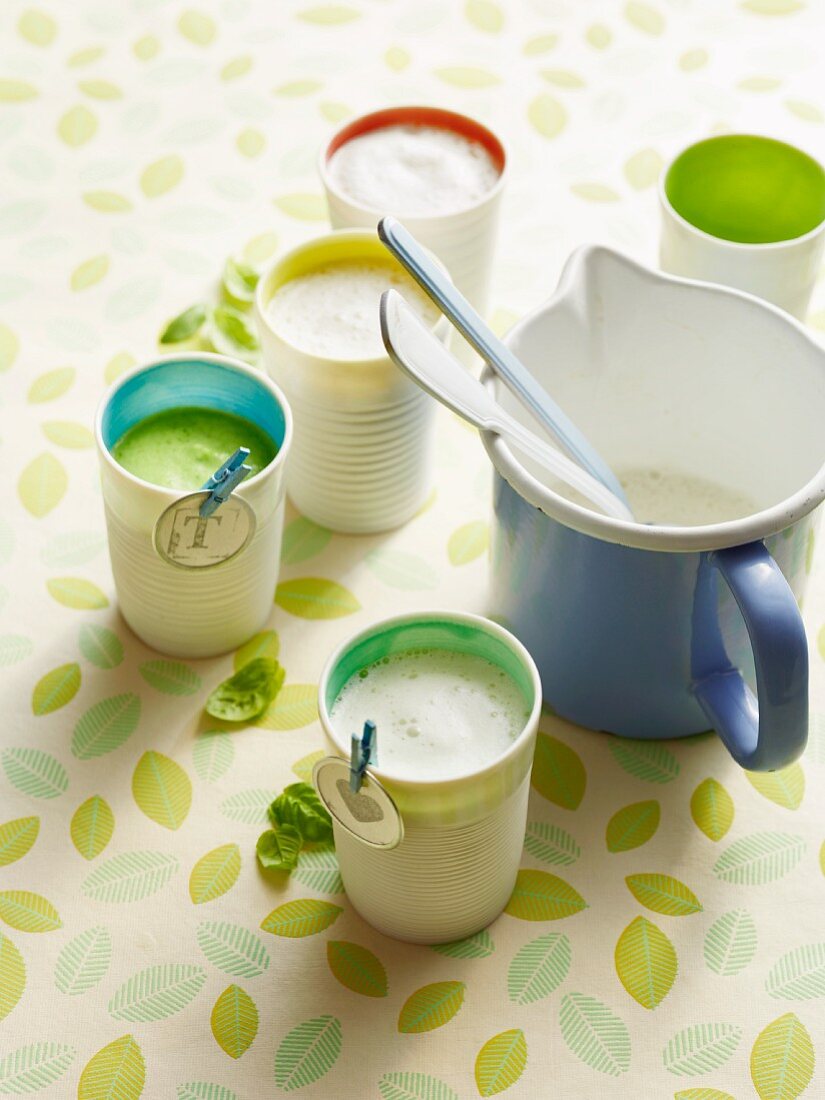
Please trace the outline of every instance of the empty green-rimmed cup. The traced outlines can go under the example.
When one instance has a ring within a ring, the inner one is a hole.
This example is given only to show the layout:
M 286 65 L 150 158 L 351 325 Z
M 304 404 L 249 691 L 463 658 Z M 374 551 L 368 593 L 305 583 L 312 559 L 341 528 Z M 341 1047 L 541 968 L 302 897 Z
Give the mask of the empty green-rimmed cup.
M 368 922 L 385 934 L 410 942 L 429 943 L 448 942 L 474 933 L 489 924 L 505 907 L 514 886 L 522 851 L 530 776 L 541 704 L 541 686 L 536 666 L 524 646 L 505 629 L 480 616 L 457 612 L 433 611 L 384 619 L 346 641 L 330 656 L 319 683 L 319 713 L 329 753 L 348 762 L 351 730 L 335 730 L 329 712 L 346 682 L 365 666 L 392 654 L 424 648 L 466 653 L 486 658 L 512 678 L 523 694 L 530 713 L 521 731 L 506 751 L 494 761 L 453 778 L 434 780 L 411 779 L 378 767 L 368 769 L 394 802 L 403 821 L 403 840 L 391 850 L 371 847 L 333 817 L 335 840 L 344 886 L 353 905 Z
M 676 156 L 661 177 L 660 193 L 663 217 L 660 259 L 662 268 L 672 274 L 733 286 L 765 298 L 801 318 L 805 313 L 819 268 L 825 236 L 825 171 L 815 159 L 793 145 L 762 135 L 733 134 L 713 137 L 691 145 Z

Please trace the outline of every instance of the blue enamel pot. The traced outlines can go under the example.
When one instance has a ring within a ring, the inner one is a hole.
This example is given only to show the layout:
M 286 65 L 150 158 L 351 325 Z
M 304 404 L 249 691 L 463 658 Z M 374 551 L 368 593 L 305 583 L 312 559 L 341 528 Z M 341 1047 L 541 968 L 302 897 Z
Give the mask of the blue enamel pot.
M 482 437 L 495 469 L 490 612 L 528 647 L 539 668 L 545 700 L 561 716 L 584 726 L 634 738 L 677 738 L 714 728 L 740 766 L 769 771 L 789 764 L 805 749 L 808 721 L 808 651 L 800 607 L 813 556 L 818 507 L 825 496 L 825 354 L 800 325 L 779 309 L 739 291 L 662 275 L 604 247 L 584 247 L 571 255 L 554 296 L 513 328 L 506 341 L 620 476 L 659 476 L 673 490 L 662 506 L 677 518 L 668 523 L 626 523 L 605 517 L 561 495 L 563 488 L 491 432 Z M 678 515 L 698 506 L 709 485 L 745 507 L 695 524 Z M 530 417 L 488 370 L 483 378 L 507 410 L 535 429 Z

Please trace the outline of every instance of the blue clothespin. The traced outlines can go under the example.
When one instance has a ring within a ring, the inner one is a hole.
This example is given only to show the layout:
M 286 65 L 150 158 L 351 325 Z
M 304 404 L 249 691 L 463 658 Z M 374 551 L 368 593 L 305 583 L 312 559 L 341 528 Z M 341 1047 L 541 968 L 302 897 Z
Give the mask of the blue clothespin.
M 205 499 L 199 510 L 200 517 L 208 517 L 222 504 L 227 500 L 231 493 L 245 478 L 251 471 L 251 467 L 244 464 L 250 453 L 249 448 L 240 447 L 217 470 L 201 488 L 205 490 L 210 490 L 210 496 Z
M 362 735 L 351 734 L 350 789 L 354 794 L 360 790 L 366 768 L 371 764 L 377 764 L 377 732 L 375 723 L 371 721 L 365 721 Z

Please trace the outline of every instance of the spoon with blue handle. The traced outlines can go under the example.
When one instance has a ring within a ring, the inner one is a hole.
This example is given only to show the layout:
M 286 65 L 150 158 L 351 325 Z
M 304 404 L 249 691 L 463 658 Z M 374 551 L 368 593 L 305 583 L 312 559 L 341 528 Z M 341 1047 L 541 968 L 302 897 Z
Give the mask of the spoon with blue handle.
M 581 467 L 604 485 L 627 506 L 627 500 L 620 483 L 606 462 L 516 356 L 493 333 L 464 297 L 436 266 L 423 248 L 398 220 L 386 215 L 378 223 L 378 236 L 419 285 L 531 413 L 538 419 L 558 445 Z
M 633 516 L 626 504 L 590 474 L 521 424 L 503 409 L 487 390 L 444 346 L 420 321 L 397 291 L 389 290 L 382 294 L 380 305 L 380 326 L 385 347 L 392 360 L 423 389 L 464 419 L 480 429 L 493 431 L 578 492 L 610 517 L 633 522 Z

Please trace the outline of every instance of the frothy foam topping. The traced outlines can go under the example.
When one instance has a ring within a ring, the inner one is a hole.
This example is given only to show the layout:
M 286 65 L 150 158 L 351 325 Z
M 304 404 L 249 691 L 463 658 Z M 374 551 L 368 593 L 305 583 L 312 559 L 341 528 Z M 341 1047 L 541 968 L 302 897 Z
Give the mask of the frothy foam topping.
M 348 745 L 351 733 L 361 732 L 366 719 L 376 722 L 378 743 L 378 769 L 413 779 L 442 779 L 464 774 L 492 763 L 509 748 L 524 726 L 530 713 L 519 687 L 511 677 L 492 662 L 474 655 L 435 649 L 424 649 L 392 655 L 364 668 L 346 683 L 331 708 L 331 721 L 341 740 Z
M 452 213 L 472 205 L 482 198 L 495 184 L 500 174 L 488 151 L 479 143 L 452 131 L 430 126 L 400 125 L 378 129 L 358 136 L 343 144 L 330 158 L 328 169 L 335 186 L 357 203 L 382 213 L 391 213 L 401 217 L 422 217 Z
M 411 308 L 431 327 L 439 317 L 436 308 L 399 266 L 388 262 L 342 261 L 325 265 L 289 281 L 276 290 L 267 307 L 267 319 L 281 338 L 307 354 L 338 360 L 364 360 L 380 357 L 386 354 L 380 332 L 379 305 L 381 293 L 390 288 L 399 289 Z

